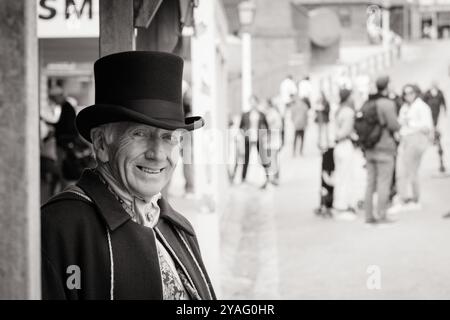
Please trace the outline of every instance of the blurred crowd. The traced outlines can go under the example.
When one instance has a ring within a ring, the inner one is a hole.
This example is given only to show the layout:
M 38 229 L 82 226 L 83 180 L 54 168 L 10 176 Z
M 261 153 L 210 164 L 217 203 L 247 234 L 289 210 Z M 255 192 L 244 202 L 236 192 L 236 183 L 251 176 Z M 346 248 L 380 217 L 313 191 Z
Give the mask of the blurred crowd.
M 421 210 L 421 195 L 419 170 L 424 153 L 430 146 L 435 145 L 439 156 L 439 172 L 444 173 L 446 169 L 444 164 L 440 130 L 438 125 L 441 114 L 447 110 L 444 95 L 436 82 L 426 89 L 412 83 L 404 85 L 401 92 L 397 93 L 392 90 L 389 77 L 385 75 L 371 81 L 368 76 L 359 76 L 354 83 L 343 74 L 335 78 L 336 94 L 314 87 L 308 75 L 297 81 L 289 74 L 280 84 L 278 95 L 263 101 L 256 96 L 250 98 L 251 109 L 230 123 L 230 127 L 241 129 L 234 140 L 235 162 L 229 173 L 231 183 L 246 183 L 251 153 L 256 152 L 265 174 L 265 181 L 259 188 L 264 189 L 271 185 L 278 186 L 280 182 L 280 152 L 284 147 L 294 157 L 303 156 L 305 133 L 311 130 L 317 130 L 317 145 L 322 155 L 321 201 L 316 213 L 320 216 L 352 221 L 356 219 L 358 210 L 364 210 L 366 224 L 390 223 L 395 221 L 395 214 L 402 211 Z M 359 168 L 366 172 L 364 183 L 357 181 L 357 172 Z M 286 146 L 286 132 L 289 127 L 290 133 L 290 146 Z M 359 185 L 365 185 L 365 192 L 360 194 Z M 238 167 L 241 167 L 241 178 L 237 178 Z

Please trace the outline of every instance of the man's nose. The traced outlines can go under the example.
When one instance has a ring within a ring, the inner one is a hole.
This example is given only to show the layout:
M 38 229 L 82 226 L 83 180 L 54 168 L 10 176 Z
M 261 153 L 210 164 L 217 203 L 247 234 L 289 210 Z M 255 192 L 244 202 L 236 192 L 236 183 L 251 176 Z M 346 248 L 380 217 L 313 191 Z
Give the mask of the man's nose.
M 156 138 L 149 141 L 146 153 L 145 154 L 146 158 L 160 161 L 164 160 L 164 149 L 161 141 L 157 138 Z

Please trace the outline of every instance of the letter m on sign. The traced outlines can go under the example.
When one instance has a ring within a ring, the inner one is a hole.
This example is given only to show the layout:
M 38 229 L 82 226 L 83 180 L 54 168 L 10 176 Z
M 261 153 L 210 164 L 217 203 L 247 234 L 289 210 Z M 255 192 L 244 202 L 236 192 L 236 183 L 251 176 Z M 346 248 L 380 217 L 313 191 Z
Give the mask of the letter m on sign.
M 65 18 L 68 19 L 70 18 L 71 14 L 75 14 L 77 18 L 81 17 L 85 9 L 85 7 L 87 7 L 89 19 L 92 19 L 93 15 L 92 10 L 92 0 L 66 0 L 65 13 Z

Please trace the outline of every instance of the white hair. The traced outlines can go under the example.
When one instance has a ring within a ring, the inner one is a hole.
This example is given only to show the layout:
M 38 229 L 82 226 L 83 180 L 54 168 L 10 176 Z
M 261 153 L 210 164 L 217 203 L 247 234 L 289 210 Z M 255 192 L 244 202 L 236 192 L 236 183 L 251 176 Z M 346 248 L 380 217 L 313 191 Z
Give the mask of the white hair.
M 119 123 L 107 123 L 91 129 L 91 130 L 90 134 L 92 143 L 93 153 L 94 154 L 96 159 L 98 158 L 97 155 L 98 150 L 97 149 L 98 145 L 96 142 L 100 135 L 104 137 L 104 142 L 106 145 L 110 145 L 114 142 L 118 135 L 119 131 Z

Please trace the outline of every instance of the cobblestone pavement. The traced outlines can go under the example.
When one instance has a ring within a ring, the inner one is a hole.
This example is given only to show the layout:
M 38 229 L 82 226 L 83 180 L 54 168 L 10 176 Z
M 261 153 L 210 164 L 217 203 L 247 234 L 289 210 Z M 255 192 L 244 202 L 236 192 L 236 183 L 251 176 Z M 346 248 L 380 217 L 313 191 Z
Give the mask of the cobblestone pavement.
M 262 191 L 257 188 L 263 181 L 263 170 L 254 166 L 249 168 L 249 184 L 235 185 L 230 192 L 228 210 L 221 217 L 220 277 L 222 298 L 241 299 L 380 299 L 404 298 L 408 299 L 425 298 L 450 299 L 450 219 L 443 219 L 443 214 L 449 211 L 450 179 L 437 175 L 438 163 L 436 150 L 430 147 L 426 154 L 421 169 L 423 197 L 423 210 L 399 214 L 398 222 L 387 227 L 366 228 L 361 215 L 356 221 L 348 222 L 317 218 L 313 213 L 319 202 L 320 157 L 316 145 L 316 128 L 312 125 L 306 133 L 305 156 L 294 158 L 287 148 L 282 155 L 281 186 Z M 448 71 L 450 58 L 442 53 L 450 51 L 450 42 L 422 42 L 411 44 L 404 51 L 404 59 L 389 70 L 396 88 L 410 81 L 427 86 L 432 79 L 438 79 L 447 96 L 450 97 L 450 85 Z M 369 266 L 376 266 L 380 272 L 381 289 L 371 290 L 367 288 Z M 448 117 L 442 120 L 444 149 L 450 151 L 450 122 Z M 362 195 L 364 186 L 364 172 L 361 165 L 355 194 Z

